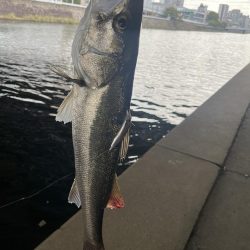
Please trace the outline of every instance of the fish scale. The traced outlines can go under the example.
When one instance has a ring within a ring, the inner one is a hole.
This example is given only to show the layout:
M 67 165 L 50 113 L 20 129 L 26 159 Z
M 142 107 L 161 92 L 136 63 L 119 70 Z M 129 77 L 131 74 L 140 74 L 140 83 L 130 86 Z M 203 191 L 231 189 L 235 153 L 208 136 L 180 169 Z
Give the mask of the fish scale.
M 138 52 L 143 6 L 143 0 L 91 0 L 76 32 L 72 47 L 72 60 L 76 79 L 72 78 L 60 69 L 54 66 L 52 70 L 74 84 L 72 89 L 59 108 L 56 121 L 72 122 L 72 130 L 75 160 L 75 180 L 70 191 L 68 199 L 70 203 L 75 203 L 78 207 L 82 206 L 84 232 L 83 237 L 83 250 L 103 250 L 102 227 L 103 216 L 105 206 L 112 209 L 124 207 L 124 200 L 121 194 L 116 174 L 117 163 L 126 157 L 129 141 L 129 132 L 131 120 L 130 107 L 134 75 Z
M 121 112 L 122 103 L 118 98 L 114 99 L 114 88 L 107 86 L 101 89 L 90 90 L 86 88 L 78 92 L 77 98 L 74 101 L 74 112 L 72 124 L 75 157 L 76 179 L 80 194 L 83 211 L 85 226 L 88 231 L 88 240 L 95 242 L 102 242 L 101 233 L 95 229 L 97 228 L 101 229 L 103 213 L 103 209 L 105 208 L 109 198 L 112 187 L 114 177 L 119 154 L 118 149 L 111 152 L 108 151 L 113 139 L 120 129 L 112 124 L 112 117 L 116 114 Z M 116 90 L 115 92 L 117 96 L 121 96 Z M 112 99 L 112 105 L 110 105 L 110 99 Z M 84 108 L 79 110 L 79 106 Z M 108 136 L 104 135 L 108 132 Z

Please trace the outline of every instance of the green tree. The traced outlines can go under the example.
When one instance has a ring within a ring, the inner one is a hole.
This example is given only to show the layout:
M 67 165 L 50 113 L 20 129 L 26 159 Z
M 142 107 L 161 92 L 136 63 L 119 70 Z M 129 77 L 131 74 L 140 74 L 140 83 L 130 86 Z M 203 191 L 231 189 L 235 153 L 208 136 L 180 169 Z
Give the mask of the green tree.
M 216 12 L 210 11 L 208 15 L 207 16 L 207 21 L 215 21 L 213 20 L 218 21 L 219 21 L 219 16 Z
M 164 12 L 164 14 L 167 18 L 168 16 L 171 20 L 175 20 L 179 18 L 178 12 L 176 8 L 172 7 L 169 8 L 167 8 Z
M 219 28 L 226 28 L 226 24 L 227 25 L 225 22 L 220 22 L 219 19 L 219 15 L 215 12 L 212 11 L 207 15 L 207 19 L 206 17 L 209 26 L 211 26 Z
M 222 26 L 220 25 L 222 24 L 218 21 L 220 20 L 211 19 L 213 20 L 209 20 L 208 22 L 209 26 L 218 27 Z

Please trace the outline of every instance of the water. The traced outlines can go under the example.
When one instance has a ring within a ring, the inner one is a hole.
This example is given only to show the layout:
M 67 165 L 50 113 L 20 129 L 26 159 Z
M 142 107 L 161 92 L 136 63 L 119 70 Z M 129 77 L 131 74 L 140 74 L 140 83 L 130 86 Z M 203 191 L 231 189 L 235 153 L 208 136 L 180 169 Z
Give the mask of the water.
M 77 211 L 74 206 L 67 204 L 67 197 L 73 177 L 73 152 L 70 125 L 63 125 L 54 121 L 57 106 L 61 103 L 69 88 L 67 84 L 48 69 L 48 64 L 58 64 L 71 69 L 71 59 L 70 52 L 75 26 L 54 24 L 21 23 L 0 21 L 0 28 L 0 163 L 1 167 L 0 178 L 0 220 L 1 244 L 5 245 L 5 249 L 13 249 L 22 244 L 24 249 L 32 249 Z M 183 120 L 249 62 L 250 54 L 250 36 L 239 34 L 152 30 L 142 30 L 139 56 L 135 79 L 132 103 L 133 127 L 127 160 L 119 166 L 119 174 L 121 173 L 169 131 Z M 17 202 L 11 203 L 23 197 L 28 198 Z

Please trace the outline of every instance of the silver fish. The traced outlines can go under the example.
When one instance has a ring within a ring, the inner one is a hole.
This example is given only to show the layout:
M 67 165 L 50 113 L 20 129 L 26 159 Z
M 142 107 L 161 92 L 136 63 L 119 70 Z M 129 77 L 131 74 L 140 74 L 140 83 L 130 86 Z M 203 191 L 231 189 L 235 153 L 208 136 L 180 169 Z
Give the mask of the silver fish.
M 138 52 L 140 32 L 143 8 L 143 0 L 91 0 L 88 6 L 76 32 L 72 47 L 72 58 L 76 80 L 55 69 L 54 71 L 66 78 L 67 82 L 71 80 L 74 84 L 72 89 L 59 108 L 56 121 L 72 122 L 72 129 L 75 158 L 75 179 L 69 195 L 69 203 L 75 203 L 78 207 L 82 206 L 83 220 L 84 224 L 83 249 L 94 250 L 104 249 L 102 234 L 102 227 L 103 215 L 105 207 L 114 208 L 124 207 L 124 201 L 117 182 L 116 170 L 118 161 L 125 158 L 129 142 L 129 132 L 131 121 L 130 106 L 134 76 Z

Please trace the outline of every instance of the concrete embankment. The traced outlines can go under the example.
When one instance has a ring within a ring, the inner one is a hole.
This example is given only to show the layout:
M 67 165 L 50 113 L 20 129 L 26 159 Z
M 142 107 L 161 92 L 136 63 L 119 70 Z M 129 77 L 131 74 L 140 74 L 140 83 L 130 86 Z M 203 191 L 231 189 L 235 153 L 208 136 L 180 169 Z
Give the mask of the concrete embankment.
M 82 6 L 73 5 L 57 4 L 47 2 L 43 2 L 28 0 L 0 0 L 0 19 L 18 20 L 22 20 L 44 22 L 48 22 L 71 23 L 78 23 L 84 13 L 85 8 Z
M 160 18 L 151 16 L 144 16 L 143 19 L 142 26 L 143 28 L 156 29 L 175 30 L 195 31 L 226 31 L 223 29 L 217 29 L 210 27 L 193 23 L 183 22 L 185 21 L 179 20 L 175 20 L 171 21 L 164 18 Z
M 199 249 L 218 250 L 249 249 L 250 241 L 249 229 L 250 225 L 250 184 L 248 176 L 250 175 L 250 160 L 249 156 L 250 138 L 250 109 L 246 114 L 250 99 L 250 64 L 240 72 L 182 123 L 170 132 L 166 137 L 160 141 L 135 164 L 126 171 L 119 179 L 126 202 L 126 207 L 118 211 L 105 211 L 103 231 L 106 250 L 126 250 L 130 249 L 157 250 L 161 249 L 176 250 L 194 250 Z M 51 249 L 56 250 L 73 250 L 82 249 L 82 223 L 81 210 L 78 213 L 40 245 L 36 249 L 41 250 Z
M 0 19 L 18 20 L 22 20 L 44 22 L 74 23 L 78 23 L 84 13 L 85 7 L 78 5 L 73 5 L 57 4 L 39 1 L 29 0 L 0 0 Z M 199 31 L 213 31 L 215 30 L 208 27 L 195 24 L 191 23 L 184 22 L 179 20 L 174 21 L 170 21 L 166 19 L 148 16 L 144 16 L 142 24 L 144 28 L 157 29 L 176 30 Z

